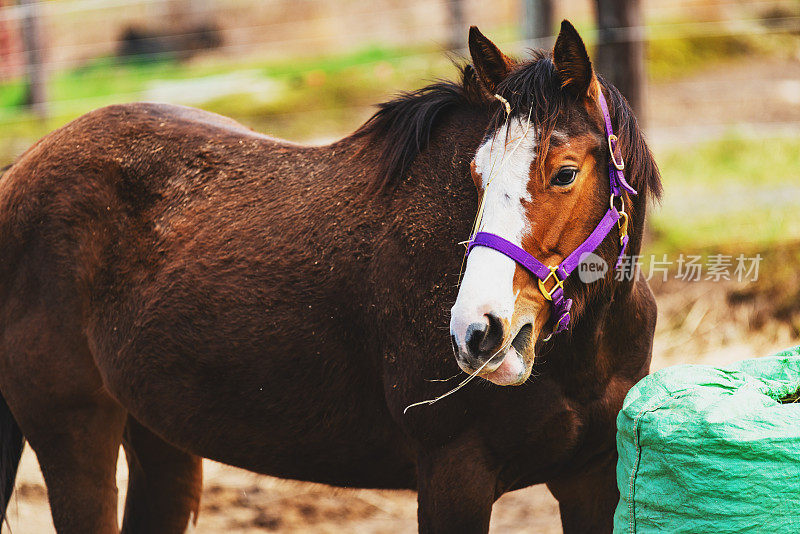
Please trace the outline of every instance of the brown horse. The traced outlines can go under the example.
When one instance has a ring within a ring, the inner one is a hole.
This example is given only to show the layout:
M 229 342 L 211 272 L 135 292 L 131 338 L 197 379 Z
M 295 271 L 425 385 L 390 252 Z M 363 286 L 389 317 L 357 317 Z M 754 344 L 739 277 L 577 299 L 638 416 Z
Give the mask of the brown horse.
M 565 532 L 609 532 L 618 495 L 615 482 L 615 416 L 629 387 L 648 372 L 656 313 L 653 297 L 644 279 L 607 276 L 590 285 L 570 276 L 564 290 L 574 301 L 570 330 L 547 339 L 551 314 L 532 276 L 497 251 L 471 252 L 458 290 L 465 240 L 483 195 L 483 220 L 497 232 L 515 232 L 526 250 L 544 262 L 557 263 L 587 237 L 609 205 L 608 150 L 597 96 L 605 94 L 636 197 L 626 196 L 631 229 L 628 255 L 639 252 L 647 199 L 660 193 L 659 174 L 629 107 L 617 90 L 594 74 L 583 43 L 571 24 L 564 22 L 552 56 L 536 51 L 528 62 L 514 63 L 473 27 L 469 43 L 474 66 L 464 67 L 459 82 L 440 82 L 387 103 L 356 133 L 328 146 L 299 146 L 257 134 L 226 118 L 188 108 L 155 104 L 118 105 L 91 112 L 38 141 L 0 180 L 0 461 L 0 504 L 5 513 L 24 438 L 36 452 L 46 483 L 54 524 L 60 533 L 117 533 L 115 467 L 121 442 L 131 469 L 122 532 L 181 533 L 196 518 L 201 490 L 201 456 L 273 476 L 345 486 L 418 489 L 419 527 L 422 532 L 487 532 L 493 502 L 506 491 L 546 482 L 559 502 Z M 444 379 L 494 358 L 478 380 L 433 405 L 404 408 L 452 388 Z M 613 233 L 596 252 L 610 263 L 621 249 Z M 458 296 L 450 321 L 458 356 L 454 360 L 446 333 L 447 311 Z M 507 345 L 508 364 L 488 347 Z

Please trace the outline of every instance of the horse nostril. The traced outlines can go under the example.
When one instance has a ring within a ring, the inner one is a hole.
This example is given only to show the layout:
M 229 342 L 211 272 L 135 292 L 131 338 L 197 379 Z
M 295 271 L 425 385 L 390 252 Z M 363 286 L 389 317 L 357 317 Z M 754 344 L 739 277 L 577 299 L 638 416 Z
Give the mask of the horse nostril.
M 480 345 L 481 352 L 493 354 L 499 347 L 503 339 L 503 324 L 497 317 L 491 314 L 486 314 L 489 324 L 489 328 Z
M 478 322 L 470 324 L 466 333 L 466 344 L 470 354 L 474 357 L 491 357 L 502 341 L 503 337 L 503 328 L 502 323 L 498 318 L 491 314 L 486 314 L 484 322 Z
M 466 342 L 467 348 L 472 356 L 477 356 L 481 352 L 480 348 L 489 329 L 489 324 L 488 321 L 484 323 L 478 323 L 478 322 L 470 324 L 467 328 L 466 337 Z

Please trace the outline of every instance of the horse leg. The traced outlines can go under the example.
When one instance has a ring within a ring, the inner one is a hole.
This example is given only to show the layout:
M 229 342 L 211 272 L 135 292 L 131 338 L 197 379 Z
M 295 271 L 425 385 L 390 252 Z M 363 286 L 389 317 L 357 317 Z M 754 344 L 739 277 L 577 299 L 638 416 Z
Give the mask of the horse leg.
M 57 313 L 57 306 L 21 306 L 19 302 L 38 302 L 39 298 L 8 298 L 0 309 L 6 319 L 0 333 L 0 387 L 7 404 L 24 436 L 37 456 L 46 485 L 54 525 L 59 534 L 116 534 L 118 530 L 116 472 L 118 455 L 127 412 L 107 391 L 77 320 L 79 313 Z
M 168 534 L 185 532 L 191 520 L 196 522 L 202 487 L 202 467 L 201 458 L 182 451 L 167 443 L 129 416 L 123 442 L 129 467 L 129 479 L 122 530 L 123 534 L 153 533 Z
M 612 533 L 613 527 L 613 517 L 619 498 L 619 494 L 616 482 L 616 466 L 617 456 L 615 452 L 603 457 L 582 473 L 548 482 L 547 486 L 559 503 L 563 532 L 567 534 L 577 533 L 594 534 Z
M 118 532 L 116 472 L 117 461 L 125 416 L 124 410 L 114 401 L 103 394 L 97 394 L 97 398 L 90 404 L 59 407 L 54 403 L 41 428 L 50 427 L 44 432 L 36 430 L 25 434 L 37 455 L 47 488 L 48 498 L 55 527 L 59 534 L 114 534 Z
M 497 473 L 489 468 L 484 452 L 480 445 L 463 443 L 456 446 L 449 445 L 440 449 L 423 451 L 418 456 L 418 514 L 419 532 L 423 534 L 439 534 L 443 533 L 484 534 L 488 532 L 492 507 L 496 499 Z

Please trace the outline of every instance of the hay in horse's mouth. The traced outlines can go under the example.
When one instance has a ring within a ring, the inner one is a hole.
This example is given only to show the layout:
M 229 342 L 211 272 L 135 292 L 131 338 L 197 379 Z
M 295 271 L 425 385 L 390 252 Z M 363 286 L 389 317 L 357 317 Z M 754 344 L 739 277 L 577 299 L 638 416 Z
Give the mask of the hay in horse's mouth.
M 490 365 L 479 375 L 488 375 L 495 371 L 502 363 L 507 356 L 511 347 L 521 356 L 526 354 L 531 345 L 531 341 L 533 329 L 533 325 L 529 323 L 520 328 L 513 340 L 495 353 L 488 363 Z
M 527 379 L 530 371 L 530 359 L 524 355 L 530 351 L 533 328 L 532 324 L 526 324 L 519 330 L 514 338 L 501 353 L 490 361 L 496 365 L 493 369 L 480 373 L 483 378 L 497 385 L 506 386 L 519 385 Z

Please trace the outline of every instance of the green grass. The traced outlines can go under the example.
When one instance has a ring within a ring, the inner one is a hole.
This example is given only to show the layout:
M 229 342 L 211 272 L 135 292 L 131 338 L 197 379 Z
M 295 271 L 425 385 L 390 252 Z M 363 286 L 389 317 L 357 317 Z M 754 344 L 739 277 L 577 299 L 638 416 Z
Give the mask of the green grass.
M 681 76 L 694 73 L 703 68 L 707 68 L 719 63 L 733 60 L 754 53 L 755 49 L 750 39 L 745 36 L 713 36 L 670 38 L 661 38 L 655 39 L 649 43 L 646 51 L 648 76 L 652 80 L 672 79 Z
M 413 55 L 433 51 L 417 48 L 391 48 L 375 46 L 369 46 L 346 54 L 292 58 L 274 61 L 216 61 L 183 63 L 169 59 L 153 61 L 120 60 L 113 57 L 95 58 L 83 66 L 57 73 L 48 80 L 48 98 L 53 101 L 71 101 L 132 94 L 143 91 L 150 82 L 199 78 L 243 70 L 258 69 L 265 76 L 279 78 L 299 77 L 310 72 L 335 73 L 356 66 L 384 61 L 395 63 Z M 6 111 L 21 104 L 23 93 L 23 82 L 19 79 L 0 84 L 0 109 Z
M 442 51 L 430 50 L 420 54 L 383 50 L 370 50 L 350 57 L 348 61 L 309 61 L 303 64 L 272 65 L 264 69 L 271 79 L 279 81 L 284 88 L 280 97 L 265 100 L 256 94 L 239 94 L 233 98 L 226 96 L 204 102 L 202 108 L 232 117 L 260 131 L 288 139 L 299 139 L 338 136 L 353 130 L 374 111 L 374 105 L 389 98 L 399 91 L 417 88 L 439 77 L 452 77 L 456 71 L 452 62 Z
M 49 107 L 47 120 L 42 120 L 18 107 L 24 96 L 24 87 L 20 80 L 0 84 L 0 166 L 10 162 L 23 148 L 48 132 L 93 109 L 114 103 L 145 99 L 154 86 L 186 82 L 185 96 L 194 97 L 194 88 L 217 77 L 243 78 L 241 93 L 235 87 L 223 95 L 203 100 L 190 100 L 185 103 L 231 116 L 254 128 L 279 136 L 295 139 L 336 135 L 354 128 L 366 117 L 367 111 L 352 111 L 354 107 L 367 108 L 399 90 L 417 87 L 438 76 L 450 76 L 455 71 L 452 63 L 444 53 L 432 46 L 395 48 L 369 46 L 348 54 L 320 55 L 271 61 L 217 61 L 181 63 L 167 59 L 154 62 L 119 61 L 114 58 L 98 58 L 79 68 L 55 74 L 48 82 Z M 260 94 L 252 86 L 272 84 Z
M 792 138 L 764 139 L 747 139 L 730 137 L 690 147 L 670 150 L 658 158 L 665 190 L 663 205 L 652 213 L 650 225 L 654 239 L 649 248 L 656 253 L 671 253 L 690 250 L 700 251 L 732 247 L 739 250 L 757 250 L 787 241 L 800 241 L 800 140 Z
M 800 261 L 800 138 L 752 139 L 728 137 L 681 149 L 672 149 L 657 157 L 661 169 L 665 192 L 662 205 L 652 210 L 649 217 L 650 239 L 643 248 L 642 271 L 648 274 L 650 258 L 660 259 L 666 253 L 673 272 L 677 269 L 676 259 L 681 255 L 702 255 L 702 265 L 708 265 L 708 257 L 713 254 L 723 254 L 734 260 L 730 273 L 736 268 L 735 258 L 742 254 L 746 259 L 761 255 L 758 282 L 743 285 L 729 294 L 729 302 L 758 302 L 768 315 L 791 325 L 800 335 L 800 278 L 796 272 Z

